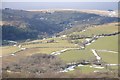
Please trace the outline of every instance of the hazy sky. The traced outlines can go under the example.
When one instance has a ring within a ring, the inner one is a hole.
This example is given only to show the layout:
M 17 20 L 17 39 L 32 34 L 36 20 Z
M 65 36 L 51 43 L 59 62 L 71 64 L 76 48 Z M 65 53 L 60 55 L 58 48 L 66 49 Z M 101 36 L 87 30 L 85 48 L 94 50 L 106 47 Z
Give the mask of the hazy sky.
M 0 0 L 3 2 L 119 2 L 119 0 Z
M 34 10 L 39 9 L 93 9 L 106 10 L 110 9 L 117 10 L 118 6 L 118 3 L 116 2 L 3 2 L 2 4 L 2 8 L 6 8 L 7 6 L 7 8 L 20 9 L 27 10 L 31 10 L 36 9 Z

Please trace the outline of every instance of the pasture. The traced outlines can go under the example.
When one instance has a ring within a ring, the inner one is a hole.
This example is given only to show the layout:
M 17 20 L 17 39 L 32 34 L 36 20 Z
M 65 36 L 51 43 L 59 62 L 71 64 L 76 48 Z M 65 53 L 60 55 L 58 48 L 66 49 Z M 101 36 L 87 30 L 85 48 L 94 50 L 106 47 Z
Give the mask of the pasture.
M 86 49 L 84 50 L 73 50 L 67 51 L 63 53 L 60 55 L 59 56 L 60 58 L 66 62 L 72 62 L 82 60 L 91 60 L 95 59 L 95 57 L 90 50 Z
M 114 35 L 116 36 L 109 36 L 101 37 L 96 40 L 89 45 L 86 45 L 85 49 L 79 49 L 81 50 L 76 49 L 68 50 L 64 52 L 59 55 L 56 55 L 62 60 L 66 63 L 75 62 L 84 60 L 89 61 L 96 60 L 96 58 L 92 51 L 90 50 L 95 49 L 98 55 L 102 58 L 101 61 L 106 62 L 108 64 L 117 64 L 118 62 L 118 44 L 118 35 Z M 27 56 L 30 56 L 34 54 L 51 54 L 53 52 L 59 51 L 68 48 L 80 48 L 80 46 L 73 43 L 68 42 L 68 40 L 60 38 L 61 37 L 57 37 L 55 38 L 49 38 L 41 40 L 36 40 L 22 43 L 18 44 L 23 46 L 20 47 L 25 48 L 25 50 L 20 50 L 22 49 L 17 46 L 6 46 L 0 47 L 1 50 L 2 48 L 2 54 L 0 54 L 1 55 L 5 56 L 6 55 L 13 54 L 11 53 L 17 52 L 15 55 L 16 56 L 13 56 L 3 57 L 4 64 L 5 63 L 13 62 L 19 59 L 24 58 Z M 74 32 L 70 34 L 76 34 L 92 36 L 94 33 L 94 35 L 103 34 L 103 33 L 106 34 L 116 32 L 118 31 L 118 26 L 114 23 L 110 23 L 112 24 L 107 24 L 95 27 L 92 27 L 88 28 L 83 32 Z M 99 71 L 106 71 L 106 69 L 96 69 L 89 66 L 80 66 L 75 68 L 75 72 L 76 70 L 80 71 L 79 70 L 83 73 L 90 73 L 98 70 Z M 48 40 L 50 40 L 53 39 L 55 40 L 55 42 L 47 43 Z M 78 41 L 82 42 L 86 39 L 77 39 Z M 110 67 L 113 69 L 117 69 L 117 67 L 115 66 Z M 74 73 L 74 71 L 71 71 L 67 73 Z M 116 52 L 117 52 L 117 53 L 113 53 Z M 74 39 L 73 41 L 75 41 Z M 20 51 L 18 52 L 16 51 Z
M 107 34 L 115 32 L 118 32 L 118 28 L 117 23 L 109 23 L 111 24 L 106 24 L 97 26 L 91 27 L 86 28 L 85 31 L 78 32 L 74 32 L 71 34 L 76 34 L 83 35 L 92 36 L 94 34 L 95 35 L 104 34 L 102 33 Z

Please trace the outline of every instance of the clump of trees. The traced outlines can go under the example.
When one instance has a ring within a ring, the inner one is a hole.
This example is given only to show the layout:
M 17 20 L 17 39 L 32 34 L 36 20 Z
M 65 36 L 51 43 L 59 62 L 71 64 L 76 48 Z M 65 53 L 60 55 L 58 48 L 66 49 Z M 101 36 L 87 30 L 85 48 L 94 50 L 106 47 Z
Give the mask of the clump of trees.
M 21 40 L 30 39 L 28 38 L 32 39 L 36 39 L 37 38 L 37 34 L 36 31 L 31 30 L 27 29 L 24 29 L 13 26 L 7 25 L 3 25 L 2 28 L 2 39 L 5 40 Z
M 5 72 L 10 71 L 14 73 L 28 72 L 32 74 L 39 74 L 39 75 L 52 72 L 57 72 L 61 70 L 63 68 L 60 68 L 66 65 L 57 57 L 52 55 L 42 54 L 36 54 L 31 56 L 24 58 L 26 59 L 22 59 L 19 61 L 17 61 L 13 63 L 11 63 L 3 67 L 3 71 Z

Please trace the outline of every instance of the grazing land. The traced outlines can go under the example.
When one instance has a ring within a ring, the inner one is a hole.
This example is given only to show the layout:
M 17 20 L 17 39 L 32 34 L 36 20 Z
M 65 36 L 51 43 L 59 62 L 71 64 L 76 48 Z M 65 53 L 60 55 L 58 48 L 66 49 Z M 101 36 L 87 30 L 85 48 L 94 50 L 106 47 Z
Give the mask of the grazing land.
M 4 76 L 5 77 L 15 77 L 14 74 L 17 77 L 29 77 L 33 76 L 38 78 L 47 76 L 48 77 L 81 77 L 80 75 L 82 75 L 82 77 L 87 76 L 90 77 L 92 74 L 92 77 L 117 77 L 118 71 L 118 53 L 119 55 L 118 48 L 118 36 L 120 36 L 120 32 L 118 30 L 118 24 L 116 21 L 116 17 L 100 16 L 100 15 L 85 13 L 75 12 L 73 11 L 69 13 L 69 11 L 65 11 L 47 12 L 44 13 L 40 11 L 36 12 L 32 11 L 29 14 L 29 11 L 25 12 L 25 13 L 18 10 L 18 11 L 15 12 L 19 12 L 25 15 L 30 14 L 24 18 L 19 15 L 21 14 L 14 14 L 17 15 L 12 17 L 13 22 L 5 20 L 9 17 L 5 16 L 6 15 L 11 15 L 6 13 L 10 11 L 3 10 L 5 14 L 3 17 L 4 21 L 8 22 L 8 24 L 12 24 L 14 25 L 13 26 L 3 25 L 4 30 L 10 31 L 11 35 L 7 33 L 3 36 L 5 40 L 2 40 L 6 42 L 0 47 L 2 51 L 2 53 L 0 53 L 0 58 L 2 58 L 3 64 L 3 68 L 2 68 Z M 18 18 L 18 22 L 13 23 L 16 16 L 20 16 Z M 35 26 L 40 26 L 43 25 L 42 27 L 41 28 L 43 32 L 39 32 L 40 29 Z M 28 23 L 24 21 L 23 20 L 24 24 L 20 21 L 25 19 L 28 20 Z M 43 27 L 44 25 L 47 29 L 48 26 L 49 28 L 47 32 Z M 19 35 L 20 35 L 21 39 L 20 41 L 18 37 L 15 37 Z M 84 21 L 80 18 L 79 20 L 78 17 L 81 17 L 85 19 Z M 12 15 L 15 10 L 11 10 Z M 65 15 L 66 15 L 64 19 L 60 19 Z M 98 21 L 94 21 L 91 17 L 97 20 Z M 89 23 L 86 26 L 85 23 Z M 42 15 L 44 17 L 39 17 Z M 81 23 L 87 21 L 83 24 Z M 40 24 L 37 23 L 40 21 Z M 101 23 L 97 22 L 101 21 Z M 30 25 L 32 26 L 28 26 L 28 24 Z M 26 35 L 22 34 L 26 33 Z M 109 21 L 107 20 L 112 19 Z M 105 20 L 106 22 L 102 21 Z M 11 37 L 9 36 L 14 35 Z M 60 28 L 60 30 L 57 29 Z M 80 15 L 82 16 L 77 16 Z M 56 18 L 57 15 L 57 20 Z M 92 24 L 93 21 L 94 23 Z M 14 32 L 13 34 L 11 33 Z M 17 33 L 16 35 L 14 34 Z M 8 36 L 10 37 L 5 37 Z

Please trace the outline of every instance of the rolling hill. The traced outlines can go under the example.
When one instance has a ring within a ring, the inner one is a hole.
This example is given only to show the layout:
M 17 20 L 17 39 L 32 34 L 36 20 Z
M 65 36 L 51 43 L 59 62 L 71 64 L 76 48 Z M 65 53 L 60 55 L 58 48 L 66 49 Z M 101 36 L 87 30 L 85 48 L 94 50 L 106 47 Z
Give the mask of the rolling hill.
M 2 22 L 1 26 L 3 30 L 2 33 L 3 34 L 2 39 L 5 40 L 14 40 L 16 41 L 30 39 L 40 39 L 46 37 L 52 36 L 53 35 L 57 35 L 57 33 L 67 31 L 73 32 L 75 30 L 81 30 L 85 27 L 89 25 L 98 25 L 106 23 L 117 22 L 118 20 L 118 18 L 117 17 L 113 17 L 103 16 L 91 13 L 81 12 L 82 11 L 66 10 L 62 10 L 56 11 L 58 10 L 48 11 L 31 11 L 17 10 L 6 8 L 7 9 L 2 9 Z M 78 27 L 77 25 L 82 25 Z

